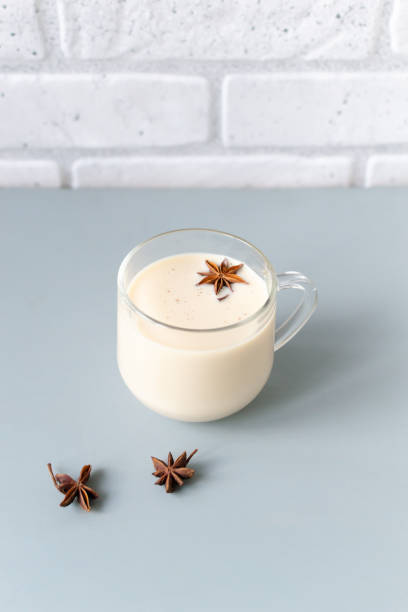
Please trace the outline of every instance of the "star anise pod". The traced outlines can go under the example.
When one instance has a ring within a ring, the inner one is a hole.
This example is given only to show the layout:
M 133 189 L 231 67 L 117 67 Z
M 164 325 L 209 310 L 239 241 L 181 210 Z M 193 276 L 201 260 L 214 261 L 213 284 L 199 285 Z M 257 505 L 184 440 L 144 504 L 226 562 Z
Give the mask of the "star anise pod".
M 66 474 L 54 474 L 50 463 L 48 463 L 48 469 L 53 480 L 55 487 L 66 496 L 59 505 L 63 507 L 70 505 L 74 500 L 76 498 L 78 502 L 84 510 L 88 512 L 91 510 L 90 499 L 94 499 L 98 498 L 98 494 L 86 484 L 90 476 L 91 470 L 91 465 L 85 465 L 82 469 L 78 480 L 76 481 L 70 476 Z
M 186 450 L 174 461 L 171 451 L 169 452 L 167 465 L 163 460 L 158 459 L 155 457 L 151 457 L 156 471 L 152 474 L 159 479 L 154 483 L 157 485 L 165 485 L 166 492 L 169 493 L 173 492 L 175 485 L 181 486 L 184 484 L 183 480 L 191 478 L 195 472 L 193 469 L 186 467 L 189 462 L 198 449 L 196 449 L 187 457 Z
M 205 261 L 210 271 L 205 273 L 201 272 L 198 272 L 199 275 L 204 277 L 197 285 L 208 284 L 214 284 L 214 290 L 216 295 L 218 295 L 222 288 L 225 286 L 232 291 L 231 285 L 234 283 L 248 283 L 235 273 L 242 268 L 244 264 L 240 264 L 232 266 L 229 266 L 228 259 L 225 258 L 219 266 L 211 261 L 207 260 Z

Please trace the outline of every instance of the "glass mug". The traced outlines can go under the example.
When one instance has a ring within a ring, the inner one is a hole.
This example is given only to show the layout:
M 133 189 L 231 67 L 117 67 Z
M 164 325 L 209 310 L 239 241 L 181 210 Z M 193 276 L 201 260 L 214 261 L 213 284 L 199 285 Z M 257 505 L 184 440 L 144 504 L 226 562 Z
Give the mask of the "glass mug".
M 118 305 L 117 354 L 119 370 L 128 388 L 146 406 L 165 416 L 185 421 L 210 421 L 228 416 L 242 409 L 256 397 L 265 385 L 273 366 L 274 352 L 288 342 L 307 322 L 317 306 L 317 290 L 307 277 L 297 272 L 276 273 L 264 254 L 248 242 L 236 236 L 215 230 L 201 229 L 181 229 L 158 235 L 138 245 L 124 259 L 118 272 Z M 268 298 L 261 308 L 251 316 L 237 323 L 214 329 L 185 329 L 156 320 L 140 310 L 128 297 L 128 288 L 135 275 L 143 268 L 159 259 L 173 255 L 192 252 L 215 253 L 233 258 L 250 266 L 267 284 Z M 301 302 L 285 322 L 275 332 L 276 304 L 277 291 L 290 288 L 302 290 Z

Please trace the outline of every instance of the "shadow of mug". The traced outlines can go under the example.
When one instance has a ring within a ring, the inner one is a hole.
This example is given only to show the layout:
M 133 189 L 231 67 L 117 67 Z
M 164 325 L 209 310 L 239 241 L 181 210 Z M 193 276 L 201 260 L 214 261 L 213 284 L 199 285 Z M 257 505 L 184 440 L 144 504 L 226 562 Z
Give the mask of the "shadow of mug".
M 259 429 L 260 423 L 265 427 L 278 425 L 282 422 L 310 418 L 314 410 L 331 411 L 330 402 L 317 406 L 317 397 L 325 397 L 334 392 L 338 395 L 346 388 L 353 371 L 364 361 L 369 369 L 370 360 L 375 359 L 381 339 L 378 327 L 379 314 L 363 312 L 350 319 L 344 318 L 324 319 L 319 316 L 309 322 L 308 326 L 295 340 L 278 352 L 270 378 L 262 391 L 246 408 L 224 420 L 206 424 L 204 426 L 222 428 L 250 428 Z

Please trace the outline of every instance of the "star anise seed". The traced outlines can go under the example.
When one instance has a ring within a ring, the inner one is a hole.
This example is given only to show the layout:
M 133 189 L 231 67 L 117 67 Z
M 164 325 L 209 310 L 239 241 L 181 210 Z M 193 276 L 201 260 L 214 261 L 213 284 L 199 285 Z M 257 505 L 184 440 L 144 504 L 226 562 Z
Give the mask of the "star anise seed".
M 249 283 L 235 273 L 242 268 L 244 264 L 229 266 L 229 261 L 225 258 L 219 266 L 211 261 L 207 260 L 205 261 L 210 271 L 205 273 L 201 272 L 198 272 L 199 275 L 205 277 L 196 285 L 209 284 L 214 284 L 214 290 L 216 295 L 220 294 L 221 289 L 225 286 L 232 291 L 232 283 L 243 283 L 247 284 Z
M 54 475 L 52 468 L 51 463 L 48 463 L 48 469 L 49 471 L 55 486 L 60 492 L 64 494 L 64 498 L 60 504 L 63 507 L 70 505 L 76 497 L 78 502 L 84 510 L 88 512 L 91 510 L 90 499 L 94 499 L 98 498 L 98 494 L 90 487 L 86 484 L 90 476 L 91 470 L 91 465 L 84 465 L 78 479 L 76 482 L 73 478 L 66 474 L 58 474 Z
M 195 470 L 186 467 L 187 465 L 198 449 L 196 449 L 187 457 L 186 450 L 174 461 L 171 451 L 168 453 L 168 463 L 155 457 L 151 457 L 154 466 L 156 471 L 152 474 L 159 479 L 154 483 L 157 485 L 165 485 L 166 493 L 170 493 L 174 491 L 175 485 L 181 486 L 184 484 L 183 480 L 191 478 L 194 474 Z

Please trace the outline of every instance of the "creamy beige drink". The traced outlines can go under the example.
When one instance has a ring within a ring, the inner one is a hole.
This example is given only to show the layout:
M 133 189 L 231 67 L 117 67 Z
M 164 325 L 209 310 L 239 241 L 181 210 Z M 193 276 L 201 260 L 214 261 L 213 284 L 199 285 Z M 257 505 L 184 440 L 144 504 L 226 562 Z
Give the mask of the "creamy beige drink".
M 198 284 L 206 278 L 198 272 L 210 275 L 211 271 L 205 261 L 209 261 L 219 265 L 224 259 L 223 255 L 196 253 L 191 253 L 164 258 L 151 264 L 138 273 L 131 283 L 128 292 L 131 301 L 141 310 L 150 316 L 169 325 L 191 329 L 208 329 L 224 327 L 239 322 L 258 311 L 267 300 L 268 294 L 265 282 L 245 264 L 238 270 L 237 275 L 246 283 L 233 283 L 231 292 L 225 286 L 216 296 L 213 284 Z M 230 266 L 241 263 L 227 257 Z M 201 348 L 198 336 L 196 349 Z
M 128 298 L 137 308 L 131 311 L 119 298 L 118 309 L 118 362 L 121 373 L 130 390 L 147 406 L 169 417 L 193 421 L 211 420 L 227 416 L 249 403 L 259 392 L 265 383 L 272 368 L 275 318 L 274 303 L 269 304 L 258 314 L 268 300 L 268 289 L 264 280 L 245 263 L 237 273 L 245 281 L 232 284 L 232 291 L 225 287 L 216 295 L 213 284 L 197 284 L 206 277 L 197 274 L 211 272 L 206 263 L 206 259 L 220 265 L 226 256 L 231 267 L 240 263 L 224 254 L 204 253 L 183 253 L 157 260 L 139 271 L 127 287 Z

